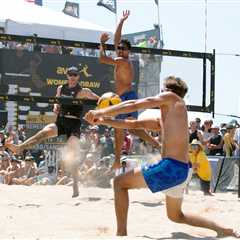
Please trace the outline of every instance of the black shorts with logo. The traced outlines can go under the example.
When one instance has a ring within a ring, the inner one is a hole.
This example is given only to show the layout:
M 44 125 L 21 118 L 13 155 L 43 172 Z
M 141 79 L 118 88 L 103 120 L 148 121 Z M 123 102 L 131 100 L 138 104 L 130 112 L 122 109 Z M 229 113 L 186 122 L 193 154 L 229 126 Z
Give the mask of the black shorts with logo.
M 55 125 L 56 123 L 56 125 L 58 129 L 58 136 L 62 135 L 66 135 L 68 139 L 71 136 L 75 136 L 79 138 L 80 138 L 80 134 L 81 120 L 79 119 L 70 118 L 62 116 L 58 116 Z

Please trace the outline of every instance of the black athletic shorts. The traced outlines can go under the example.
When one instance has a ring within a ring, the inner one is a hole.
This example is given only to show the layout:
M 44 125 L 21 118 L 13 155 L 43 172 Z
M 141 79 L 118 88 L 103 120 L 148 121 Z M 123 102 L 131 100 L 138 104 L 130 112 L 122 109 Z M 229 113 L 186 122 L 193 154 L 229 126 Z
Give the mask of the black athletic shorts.
M 66 135 L 68 139 L 71 136 L 75 136 L 79 138 L 80 138 L 80 134 L 81 120 L 79 119 L 68 118 L 63 116 L 58 116 L 55 124 L 56 124 L 58 131 L 58 136 L 62 135 Z

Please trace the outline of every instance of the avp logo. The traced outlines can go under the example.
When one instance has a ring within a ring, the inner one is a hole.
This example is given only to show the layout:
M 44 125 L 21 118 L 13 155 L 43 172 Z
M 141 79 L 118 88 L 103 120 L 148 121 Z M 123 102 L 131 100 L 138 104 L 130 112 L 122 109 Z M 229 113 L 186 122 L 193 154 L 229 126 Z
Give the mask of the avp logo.
M 78 65 L 79 73 L 81 73 L 85 76 L 84 77 L 88 78 L 94 76 L 89 72 L 89 68 L 87 64 L 82 65 L 81 63 L 79 64 Z M 58 66 L 56 70 L 56 73 L 59 75 L 66 75 L 67 73 L 67 69 L 69 68 L 65 67 Z

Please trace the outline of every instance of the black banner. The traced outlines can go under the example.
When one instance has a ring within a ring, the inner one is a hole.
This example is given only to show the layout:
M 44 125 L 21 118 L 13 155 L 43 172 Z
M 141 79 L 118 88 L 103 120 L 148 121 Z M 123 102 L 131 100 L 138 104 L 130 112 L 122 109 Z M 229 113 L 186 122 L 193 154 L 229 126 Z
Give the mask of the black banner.
M 66 1 L 65 4 L 65 8 L 64 6 L 63 12 L 67 15 L 74 17 L 79 18 L 79 5 L 78 3 Z
M 80 78 L 79 82 L 82 87 L 90 88 L 94 92 L 99 95 L 109 91 L 114 91 L 115 84 L 114 79 L 113 66 L 104 64 L 100 64 L 98 58 L 94 57 L 51 54 L 36 52 L 32 52 L 24 50 L 18 50 L 0 49 L 0 90 L 1 94 L 5 94 L 21 96 L 29 96 L 48 97 L 50 98 L 55 97 L 57 87 L 62 84 L 66 83 L 66 72 L 68 67 L 73 66 L 79 67 L 80 71 Z M 28 115 L 30 111 L 40 112 L 41 114 L 52 111 L 52 105 L 48 103 L 20 103 L 18 104 L 11 103 L 6 106 L 10 118 L 14 118 L 16 125 L 21 124 L 25 124 L 26 120 L 24 116 Z M 138 61 L 133 62 L 135 69 L 135 80 L 133 84 L 133 89 L 137 90 L 138 87 L 139 71 Z M 84 106 L 85 111 L 95 106 Z
M 79 82 L 81 86 L 89 88 L 100 95 L 108 91 L 114 91 L 114 84 L 113 67 L 105 64 L 100 64 L 97 57 L 78 56 L 51 54 L 14 50 L 0 49 L 0 71 L 2 79 L 0 84 L 15 85 L 14 93 L 25 95 L 28 93 L 35 93 L 37 96 L 54 97 L 56 93 L 57 86 L 66 83 L 66 72 L 68 67 L 73 66 L 78 66 L 80 70 L 80 80 Z M 134 89 L 137 90 L 138 80 L 139 77 L 138 62 L 134 62 L 135 72 L 135 76 Z M 13 92 L 9 92 L 10 95 Z

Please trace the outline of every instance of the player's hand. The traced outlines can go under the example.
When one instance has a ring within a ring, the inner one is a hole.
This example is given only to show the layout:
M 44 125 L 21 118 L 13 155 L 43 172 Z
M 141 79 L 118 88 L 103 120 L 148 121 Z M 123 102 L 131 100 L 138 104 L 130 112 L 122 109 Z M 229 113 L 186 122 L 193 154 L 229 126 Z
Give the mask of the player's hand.
M 89 112 L 85 114 L 84 119 L 90 123 L 90 124 L 95 125 L 98 118 L 98 114 L 96 110 L 90 110 Z
M 107 33 L 102 33 L 101 37 L 100 38 L 100 42 L 103 43 L 107 42 L 110 38 L 110 35 Z
M 96 125 L 100 125 L 104 124 L 104 118 L 98 118 L 94 120 L 94 124 Z
M 125 10 L 124 12 L 123 10 L 123 15 L 121 19 L 123 21 L 124 21 L 129 17 L 130 13 L 130 11 L 129 10 Z

